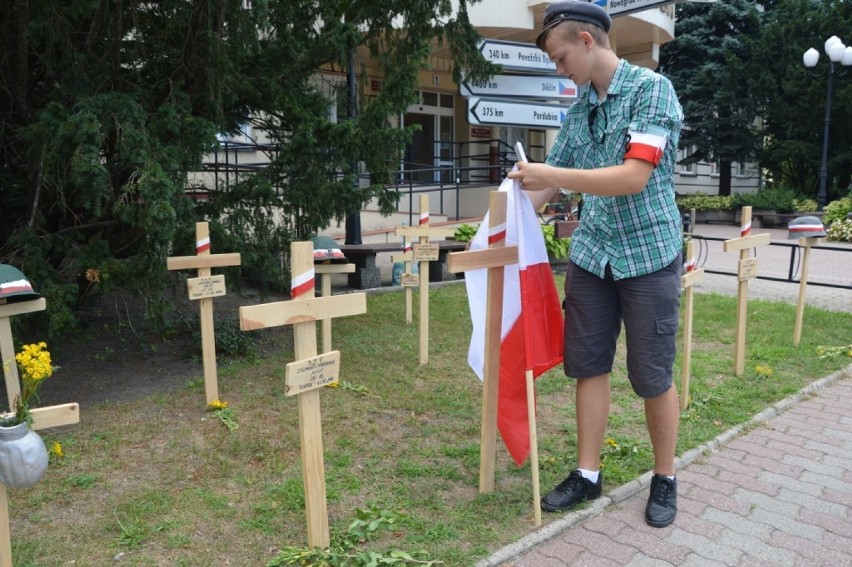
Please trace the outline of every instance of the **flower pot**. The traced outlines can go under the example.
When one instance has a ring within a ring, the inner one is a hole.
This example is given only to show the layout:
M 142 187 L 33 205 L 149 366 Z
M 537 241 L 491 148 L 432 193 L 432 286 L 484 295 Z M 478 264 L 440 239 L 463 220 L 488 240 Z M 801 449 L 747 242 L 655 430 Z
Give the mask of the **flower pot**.
M 8 427 L 0 427 L 0 483 L 11 489 L 26 488 L 34 486 L 46 472 L 48 465 L 48 454 L 42 438 L 25 423 Z

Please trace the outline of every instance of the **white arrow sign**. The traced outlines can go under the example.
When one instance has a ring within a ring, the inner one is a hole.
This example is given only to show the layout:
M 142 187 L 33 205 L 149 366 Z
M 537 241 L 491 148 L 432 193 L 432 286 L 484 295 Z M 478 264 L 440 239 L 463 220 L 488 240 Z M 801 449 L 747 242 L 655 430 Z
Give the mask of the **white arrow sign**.
M 494 125 L 509 125 L 525 127 L 554 128 L 559 128 L 564 120 L 567 106 L 563 105 L 539 103 L 528 101 L 518 101 L 510 99 L 486 99 L 474 97 L 468 99 L 468 120 L 471 124 Z
M 479 44 L 479 49 L 485 59 L 493 63 L 502 65 L 504 69 L 510 70 L 531 71 L 552 74 L 556 71 L 555 65 L 543 51 L 533 44 L 517 43 L 486 39 Z
M 553 75 L 496 75 L 482 82 L 463 81 L 460 86 L 460 93 L 465 96 L 503 96 L 520 97 L 536 99 L 573 100 L 578 96 L 577 86 L 572 80 Z

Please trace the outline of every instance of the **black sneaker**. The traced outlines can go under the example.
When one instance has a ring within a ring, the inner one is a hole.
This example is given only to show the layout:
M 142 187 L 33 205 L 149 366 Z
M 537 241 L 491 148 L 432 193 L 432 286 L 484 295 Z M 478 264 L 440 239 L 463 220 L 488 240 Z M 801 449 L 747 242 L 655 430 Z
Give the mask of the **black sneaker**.
M 541 499 L 541 506 L 545 511 L 556 512 L 568 510 L 578 503 L 588 499 L 597 499 L 602 493 L 602 473 L 599 474 L 598 482 L 594 483 L 584 478 L 579 470 L 574 469 L 569 476 Z
M 646 523 L 653 527 L 662 528 L 668 526 L 674 521 L 677 511 L 677 484 L 676 479 L 670 479 L 664 475 L 654 474 L 651 480 L 650 493 L 646 508 Z

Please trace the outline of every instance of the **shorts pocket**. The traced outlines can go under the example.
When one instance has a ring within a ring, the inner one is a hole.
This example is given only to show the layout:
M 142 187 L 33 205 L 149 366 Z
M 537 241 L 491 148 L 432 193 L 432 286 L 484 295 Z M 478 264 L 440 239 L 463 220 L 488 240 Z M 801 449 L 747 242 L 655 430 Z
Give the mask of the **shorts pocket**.
M 656 331 L 658 335 L 675 335 L 677 332 L 679 321 L 679 316 L 676 312 L 676 314 L 656 319 Z

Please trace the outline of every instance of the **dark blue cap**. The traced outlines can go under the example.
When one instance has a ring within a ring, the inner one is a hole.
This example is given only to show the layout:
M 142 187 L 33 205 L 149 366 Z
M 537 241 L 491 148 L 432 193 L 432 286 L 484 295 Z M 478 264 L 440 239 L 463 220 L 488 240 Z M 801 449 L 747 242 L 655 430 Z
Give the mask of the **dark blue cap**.
M 546 9 L 541 32 L 535 43 L 541 47 L 540 43 L 545 33 L 563 21 L 570 20 L 585 22 L 598 26 L 608 33 L 612 25 L 612 20 L 605 9 L 591 2 L 582 0 L 569 0 L 550 4 Z

